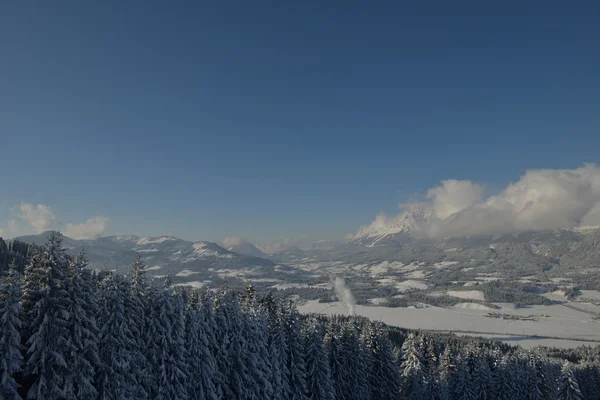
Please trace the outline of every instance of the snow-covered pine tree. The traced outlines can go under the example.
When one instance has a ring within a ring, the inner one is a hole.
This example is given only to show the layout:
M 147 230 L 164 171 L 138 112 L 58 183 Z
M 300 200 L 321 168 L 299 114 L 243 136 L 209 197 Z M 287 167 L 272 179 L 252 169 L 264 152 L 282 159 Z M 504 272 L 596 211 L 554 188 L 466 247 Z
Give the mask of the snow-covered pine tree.
M 286 399 L 290 398 L 292 391 L 290 379 L 290 373 L 288 360 L 289 356 L 288 340 L 286 327 L 287 315 L 287 309 L 280 304 L 276 304 L 274 320 L 270 322 L 270 336 L 271 340 L 269 349 L 273 374 L 274 390 L 274 399 Z
M 23 360 L 20 330 L 22 326 L 22 309 L 20 303 L 20 283 L 13 263 L 9 267 L 8 279 L 0 286 L 0 399 L 13 400 L 22 399 L 18 393 L 19 385 L 15 379 L 16 375 L 22 371 Z
M 365 339 L 366 348 L 370 351 L 371 355 L 370 371 L 368 371 L 369 381 L 369 385 L 372 399 L 392 400 L 397 398 L 399 393 L 400 388 L 399 375 L 396 369 L 396 361 L 393 354 L 392 345 L 386 331 L 382 324 L 377 322 L 371 324 L 366 328 Z
M 331 377 L 336 399 L 339 399 L 343 398 L 343 389 L 344 385 L 343 380 L 344 375 L 342 361 L 340 337 L 337 324 L 330 318 L 326 326 L 324 341 L 324 346 L 329 360 Z
M 158 365 L 158 382 L 157 399 L 187 399 L 187 377 L 185 372 L 187 368 L 185 361 L 186 351 L 184 347 L 185 324 L 183 316 L 183 305 L 180 296 L 174 295 L 170 278 L 166 278 L 163 290 L 157 297 L 158 323 L 162 327 L 159 337 L 156 338 L 159 352 Z
M 450 346 L 446 344 L 439 363 L 439 371 L 440 391 L 442 395 L 442 398 L 450 398 L 452 393 L 455 382 L 456 374 L 455 375 L 456 368 L 452 358 L 452 354 Z
M 148 299 L 149 293 L 144 271 L 144 265 L 140 254 L 137 253 L 131 268 L 130 279 L 129 285 L 130 289 L 125 298 L 125 316 L 130 322 L 130 327 L 134 340 L 134 345 L 131 350 L 132 361 L 131 366 L 131 372 L 136 383 L 136 399 L 147 399 L 154 383 L 153 380 L 153 369 L 147 357 L 147 343 L 146 330 L 148 323 L 147 319 Z
M 529 377 L 528 387 L 530 388 L 529 394 L 530 400 L 536 400 L 540 399 L 542 400 L 551 399 L 551 393 L 547 379 L 544 373 L 543 363 L 539 355 L 532 351 L 528 351 L 526 355 L 529 373 L 528 377 Z
M 401 392 L 406 399 L 420 399 L 423 394 L 423 388 L 424 370 L 423 357 L 416 338 L 413 333 L 409 333 L 402 346 L 403 361 L 401 365 L 401 371 L 402 385 Z
M 135 339 L 130 328 L 130 323 L 125 314 L 125 299 L 128 291 L 128 287 L 121 276 L 110 272 L 101 283 L 99 302 L 99 323 L 100 329 L 98 337 L 98 350 L 102 362 L 96 378 L 96 388 L 99 394 L 98 398 L 102 400 L 132 398 L 136 396 L 137 383 L 131 373 L 131 365 L 133 361 L 132 350 L 135 346 Z
M 435 400 L 440 399 L 442 395 L 438 367 L 438 359 L 434 342 L 430 336 L 424 334 L 421 335 L 420 346 L 422 352 L 424 356 L 424 376 L 423 399 L 426 400 Z
M 67 285 L 70 300 L 66 309 L 69 314 L 68 326 L 70 333 L 70 339 L 73 345 L 66 361 L 76 372 L 72 381 L 73 387 L 70 391 L 71 399 L 95 398 L 98 394 L 94 386 L 94 377 L 100 365 L 98 350 L 98 329 L 96 323 L 98 308 L 95 289 L 92 282 L 90 272 L 87 268 L 88 261 L 82 248 L 76 259 L 71 261 L 69 265 Z
M 23 319 L 24 325 L 22 330 L 24 339 L 31 337 L 32 327 L 34 316 L 34 306 L 39 301 L 46 296 L 49 276 L 46 270 L 46 266 L 42 261 L 42 255 L 43 247 L 33 246 L 30 252 L 29 259 L 24 269 L 23 283 L 22 288 L 22 305 L 24 318 Z
M 246 393 L 247 397 L 253 399 L 273 398 L 273 387 L 271 382 L 272 370 L 268 349 L 268 322 L 266 316 L 258 311 L 256 304 L 255 293 L 254 288 L 249 283 L 244 294 L 243 308 L 243 321 L 244 327 L 243 332 L 243 336 L 245 344 L 244 361 L 247 369 L 251 377 Z
M 368 383 L 368 373 L 370 369 L 370 354 L 366 354 L 365 348 L 359 337 L 357 325 L 355 320 L 352 318 L 343 322 L 340 333 L 340 351 L 339 355 L 341 358 L 340 362 L 342 366 L 340 373 L 339 380 L 340 392 L 343 393 L 343 399 L 351 400 L 370 399 L 371 394 L 371 390 Z
M 28 393 L 29 398 L 57 399 L 73 398 L 73 382 L 76 372 L 73 366 L 66 363 L 67 358 L 74 350 L 74 346 L 71 340 L 68 328 L 69 314 L 67 310 L 70 299 L 67 289 L 67 276 L 68 260 L 62 245 L 62 235 L 54 231 L 49 237 L 39 258 L 36 262 L 35 270 L 41 275 L 41 283 L 38 290 L 41 295 L 32 305 L 30 327 L 31 335 L 27 341 L 28 353 L 26 371 L 30 383 Z
M 313 317 L 308 320 L 305 331 L 305 361 L 307 369 L 307 392 L 309 400 L 335 400 L 328 357 L 323 343 L 324 335 L 323 328 L 316 318 Z
M 574 375 L 571 364 L 567 361 L 565 361 L 562 367 L 561 371 L 561 375 L 558 380 L 557 391 L 558 396 L 558 400 L 580 400 L 583 398 L 577 380 Z
M 285 306 L 285 313 L 284 326 L 287 342 L 287 371 L 289 375 L 288 379 L 290 384 L 291 394 L 288 398 L 291 400 L 306 400 L 306 367 L 305 363 L 304 346 L 302 340 L 302 336 L 300 318 L 299 314 L 294 304 L 290 301 Z
M 216 368 L 216 362 L 209 346 L 209 333 L 203 315 L 195 298 L 188 307 L 186 314 L 186 345 L 188 365 L 189 366 L 188 375 L 189 380 L 188 387 L 188 396 L 191 399 L 206 400 L 218 400 L 215 388 L 213 382 L 213 378 Z
M 227 354 L 225 351 L 224 343 L 227 338 L 222 334 L 227 331 L 221 331 L 223 323 L 226 327 L 226 322 L 217 323 L 217 314 L 220 319 L 221 314 L 215 312 L 215 305 L 210 291 L 205 291 L 201 296 L 200 300 L 202 305 L 201 310 L 204 324 L 205 334 L 209 349 L 215 361 L 215 368 L 212 375 L 212 381 L 216 396 L 220 399 L 226 398 L 229 390 L 227 377 L 228 365 Z
M 513 371 L 516 365 L 511 363 L 510 355 L 504 355 L 498 362 L 496 368 L 494 375 L 495 375 L 495 382 L 496 388 L 495 392 L 498 400 L 511 400 L 517 398 L 517 389 L 516 378 L 513 373 Z

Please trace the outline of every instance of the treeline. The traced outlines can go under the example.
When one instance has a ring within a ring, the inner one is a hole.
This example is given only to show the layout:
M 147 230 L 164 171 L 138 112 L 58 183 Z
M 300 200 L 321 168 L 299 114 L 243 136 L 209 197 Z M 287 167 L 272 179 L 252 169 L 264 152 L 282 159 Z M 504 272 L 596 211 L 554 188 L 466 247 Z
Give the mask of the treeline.
M 396 329 L 366 319 L 299 315 L 293 303 L 266 294 L 258 299 L 251 285 L 241 292 L 223 289 L 218 292 L 174 288 L 168 279 L 160 287 L 149 282 L 143 276 L 144 267 L 140 258 L 136 259 L 128 276 L 108 272 L 94 273 L 88 269 L 84 252 L 73 258 L 65 255 L 60 234 L 52 234 L 44 247 L 32 247 L 22 275 L 13 264 L 2 278 L 0 303 L 0 399 L 315 399 L 372 399 L 600 399 L 600 370 L 597 363 L 598 348 L 578 358 L 568 354 L 524 351 L 499 343 L 447 335 L 433 335 Z
M 7 274 L 10 265 L 13 265 L 18 272 L 22 273 L 27 262 L 30 245 L 26 243 L 15 240 L 7 243 L 0 236 L 0 276 Z

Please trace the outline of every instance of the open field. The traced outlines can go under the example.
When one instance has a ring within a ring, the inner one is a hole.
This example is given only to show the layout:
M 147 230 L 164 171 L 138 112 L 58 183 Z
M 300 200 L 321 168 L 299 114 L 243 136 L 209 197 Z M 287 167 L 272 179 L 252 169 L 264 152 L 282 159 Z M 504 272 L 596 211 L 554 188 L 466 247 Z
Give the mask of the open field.
M 560 305 L 543 306 L 541 305 L 517 308 L 507 303 L 494 303 L 501 308 L 495 312 L 523 318 L 535 316 L 535 320 L 508 320 L 486 316 L 491 310 L 472 308 L 444 308 L 438 307 L 416 308 L 395 308 L 371 306 L 355 306 L 356 314 L 391 325 L 412 329 L 443 331 L 458 333 L 462 332 L 477 336 L 484 336 L 509 343 L 530 347 L 538 345 L 554 345 L 562 347 L 572 347 L 585 344 L 593 345 L 600 344 L 600 322 L 588 313 L 576 310 Z M 338 314 L 349 315 L 349 310 L 344 304 L 337 302 L 325 304 L 314 301 L 308 301 L 298 307 L 301 313 L 320 313 L 329 315 Z M 541 338 L 532 338 L 537 335 Z

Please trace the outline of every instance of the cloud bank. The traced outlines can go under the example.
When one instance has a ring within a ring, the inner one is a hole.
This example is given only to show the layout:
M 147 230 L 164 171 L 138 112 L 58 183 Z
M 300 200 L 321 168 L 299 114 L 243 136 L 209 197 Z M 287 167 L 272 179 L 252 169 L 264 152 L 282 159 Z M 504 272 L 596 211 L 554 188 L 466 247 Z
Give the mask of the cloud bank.
M 484 187 L 480 184 L 465 180 L 445 180 L 438 186 L 427 190 L 427 201 L 401 204 L 404 211 L 395 217 L 389 217 L 383 214 L 378 215 L 372 224 L 363 227 L 355 237 L 374 236 L 392 232 L 409 231 L 413 234 L 428 237 L 448 237 L 511 233 L 536 230 L 571 228 L 600 225 L 600 167 L 595 164 L 586 164 L 581 168 L 560 170 L 546 169 L 529 170 L 517 181 L 510 184 L 496 195 L 484 198 Z
M 101 236 L 107 229 L 111 221 L 109 218 L 101 216 L 88 219 L 85 223 L 75 224 L 67 224 L 64 234 L 68 237 L 75 239 L 92 239 Z
M 240 237 L 236 236 L 231 236 L 223 239 L 221 244 L 226 248 L 229 248 L 240 245 L 247 242 L 246 240 Z
M 60 230 L 63 225 L 59 221 L 54 212 L 49 206 L 41 204 L 34 205 L 26 203 L 23 203 L 18 206 L 13 208 L 13 213 L 15 217 L 8 222 L 6 228 L 0 228 L 0 236 L 5 236 L 12 237 L 34 233 L 37 234 L 52 230 Z M 71 223 L 67 223 L 63 233 L 68 237 L 75 239 L 92 239 L 101 235 L 107 230 L 111 220 L 103 216 L 89 218 L 86 222 L 75 224 Z

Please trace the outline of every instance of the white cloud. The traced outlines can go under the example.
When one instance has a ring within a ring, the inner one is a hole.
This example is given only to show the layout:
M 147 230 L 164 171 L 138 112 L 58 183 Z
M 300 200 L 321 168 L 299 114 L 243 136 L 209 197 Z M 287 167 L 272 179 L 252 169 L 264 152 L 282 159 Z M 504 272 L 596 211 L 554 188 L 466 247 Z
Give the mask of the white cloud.
M 75 224 L 68 223 L 64 232 L 65 236 L 75 239 L 93 239 L 102 235 L 107 229 L 111 221 L 109 218 L 101 216 L 88 219 L 85 223 Z
M 18 206 L 12 208 L 12 213 L 16 218 L 8 221 L 6 228 L 0 228 L 0 235 L 10 237 L 14 237 L 22 235 L 42 233 L 51 230 L 60 230 L 63 225 L 58 220 L 54 212 L 49 206 L 41 204 L 34 205 L 26 203 L 22 203 Z M 87 239 L 99 236 L 105 232 L 110 222 L 109 218 L 101 216 L 88 219 L 85 223 L 76 224 L 68 223 L 63 233 L 67 236 L 76 239 Z
M 32 204 L 21 203 L 19 207 L 19 212 L 17 216 L 22 220 L 28 223 L 33 228 L 36 233 L 40 233 L 57 228 L 57 220 L 51 208 L 45 205 L 39 204 L 36 207 Z
M 230 248 L 234 246 L 238 246 L 239 245 L 247 242 L 246 240 L 240 237 L 236 236 L 229 236 L 231 237 L 227 237 L 222 240 L 222 245 L 226 248 Z
M 468 208 L 482 201 L 484 190 L 482 186 L 467 180 L 443 180 L 442 185 L 428 190 L 427 194 L 427 198 L 431 199 L 431 205 L 436 215 L 441 218 L 445 218 L 451 215 Z
M 368 235 L 373 236 L 387 232 L 400 231 L 402 227 L 409 227 L 414 234 L 435 237 L 466 236 L 485 234 L 499 234 L 535 230 L 569 228 L 600 225 L 600 167 L 594 164 L 586 164 L 581 168 L 564 170 L 541 169 L 528 171 L 517 181 L 509 185 L 499 193 L 486 199 L 483 198 L 483 186 L 472 182 L 452 180 L 442 181 L 440 186 L 430 189 L 427 193 L 428 200 L 424 202 L 404 204 L 405 211 L 398 216 L 390 218 L 380 214 L 370 226 L 360 228 L 359 235 Z

